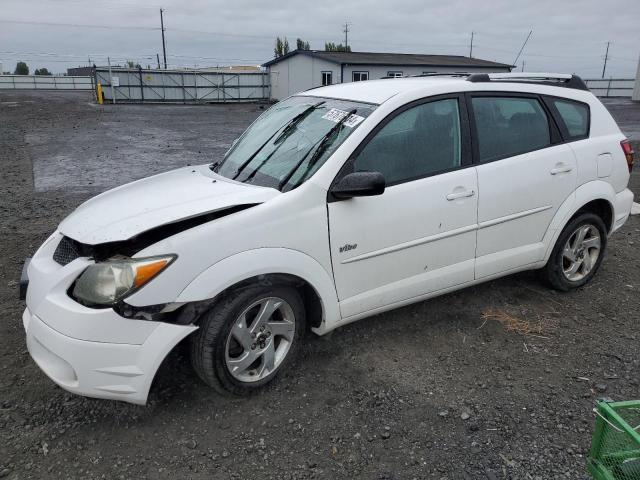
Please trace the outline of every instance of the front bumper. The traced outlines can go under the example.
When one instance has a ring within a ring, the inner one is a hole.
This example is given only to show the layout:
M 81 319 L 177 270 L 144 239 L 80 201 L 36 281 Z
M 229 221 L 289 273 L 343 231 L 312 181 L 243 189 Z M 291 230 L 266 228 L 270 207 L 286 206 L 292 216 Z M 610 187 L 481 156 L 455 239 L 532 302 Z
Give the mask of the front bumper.
M 197 327 L 159 323 L 143 344 L 137 345 L 80 340 L 63 335 L 49 326 L 27 308 L 23 315 L 23 322 L 26 333 L 28 350 L 34 360 L 47 376 L 64 389 L 77 394 L 97 398 L 120 400 L 136 404 L 145 404 L 152 381 L 158 368 L 165 357 L 174 346 Z M 142 320 L 130 320 L 134 322 Z

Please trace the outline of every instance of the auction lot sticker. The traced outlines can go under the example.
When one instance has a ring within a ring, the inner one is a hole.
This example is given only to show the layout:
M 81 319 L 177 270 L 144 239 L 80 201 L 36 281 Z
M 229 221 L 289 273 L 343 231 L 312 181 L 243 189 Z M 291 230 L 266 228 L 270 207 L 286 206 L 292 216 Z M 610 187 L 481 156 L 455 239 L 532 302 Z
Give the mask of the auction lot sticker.
M 349 115 L 349 112 L 334 108 L 331 108 L 326 114 L 321 117 L 336 123 L 340 122 L 345 116 Z M 348 119 L 344 123 L 344 125 L 350 128 L 352 128 L 357 125 L 364 120 L 364 117 L 355 114 L 351 114 Z

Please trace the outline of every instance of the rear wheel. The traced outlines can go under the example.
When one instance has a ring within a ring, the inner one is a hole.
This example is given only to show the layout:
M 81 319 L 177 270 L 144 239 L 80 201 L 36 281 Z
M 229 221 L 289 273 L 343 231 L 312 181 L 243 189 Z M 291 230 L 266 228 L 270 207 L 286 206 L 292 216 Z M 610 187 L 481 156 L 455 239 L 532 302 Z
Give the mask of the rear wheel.
M 196 372 L 203 381 L 217 390 L 230 392 L 239 395 L 246 395 L 272 381 L 287 365 L 295 354 L 304 331 L 305 317 L 304 305 L 301 296 L 294 288 L 283 285 L 257 285 L 232 292 L 205 314 L 200 323 L 200 330 L 192 337 L 191 350 L 192 363 Z
M 543 271 L 546 278 L 553 287 L 559 290 L 566 291 L 583 286 L 592 279 L 602 262 L 607 240 L 607 233 L 605 225 L 600 217 L 592 213 L 585 213 L 578 216 L 568 223 L 559 236 L 548 262 Z

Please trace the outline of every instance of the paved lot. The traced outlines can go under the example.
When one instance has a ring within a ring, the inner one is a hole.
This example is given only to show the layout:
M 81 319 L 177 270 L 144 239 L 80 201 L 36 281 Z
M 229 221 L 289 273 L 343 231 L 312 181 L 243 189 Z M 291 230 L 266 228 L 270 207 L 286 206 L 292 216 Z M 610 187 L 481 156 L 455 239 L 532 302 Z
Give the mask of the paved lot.
M 208 162 L 218 157 L 261 110 L 257 105 L 196 106 L 94 106 L 86 94 L 0 93 L 0 309 L 0 478 L 226 478 L 531 479 L 583 479 L 593 420 L 591 410 L 595 398 L 604 394 L 619 400 L 640 396 L 639 322 L 640 260 L 640 217 L 634 217 L 610 240 L 607 258 L 594 281 L 582 290 L 561 295 L 541 285 L 532 272 L 516 275 L 390 312 L 340 329 L 327 338 L 308 336 L 302 353 L 286 376 L 251 399 L 223 398 L 201 384 L 189 368 L 183 347 L 172 353 L 157 376 L 147 407 L 75 397 L 54 386 L 36 367 L 26 351 L 20 317 L 24 304 L 17 300 L 17 283 L 23 258 L 32 253 L 66 214 L 95 192 L 180 165 Z M 614 102 L 608 104 L 628 135 L 637 137 L 640 124 L 640 106 Z M 640 193 L 640 176 L 636 171 L 631 188 Z M 498 319 L 482 317 L 489 312 L 497 313 Z

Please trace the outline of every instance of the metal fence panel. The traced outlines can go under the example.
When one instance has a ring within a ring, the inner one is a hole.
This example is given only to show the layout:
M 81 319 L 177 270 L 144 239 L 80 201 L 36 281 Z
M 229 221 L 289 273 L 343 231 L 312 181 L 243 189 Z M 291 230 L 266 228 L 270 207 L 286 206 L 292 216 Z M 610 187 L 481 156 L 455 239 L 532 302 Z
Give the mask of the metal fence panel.
M 211 103 L 265 101 L 269 99 L 269 78 L 267 72 L 235 72 L 183 70 L 133 69 L 111 68 L 95 68 L 95 82 L 101 84 L 105 101 L 112 102 L 115 96 L 115 102 L 130 103 Z
M 112 68 L 110 73 L 108 68 L 96 68 L 95 80 L 102 85 L 105 101 L 112 102 L 115 95 L 115 102 L 132 103 L 162 102 L 173 103 L 208 103 L 265 101 L 269 99 L 269 77 L 267 72 L 208 72 L 197 70 L 157 70 Z
M 636 80 L 631 78 L 627 79 L 618 79 L 610 78 L 608 79 L 585 79 L 585 83 L 592 93 L 598 97 L 624 97 L 631 98 Z
M 9 75 L 0 75 L 0 89 L 30 89 L 53 90 L 93 90 L 93 81 L 92 77 L 71 76 Z

